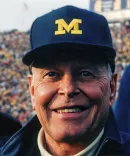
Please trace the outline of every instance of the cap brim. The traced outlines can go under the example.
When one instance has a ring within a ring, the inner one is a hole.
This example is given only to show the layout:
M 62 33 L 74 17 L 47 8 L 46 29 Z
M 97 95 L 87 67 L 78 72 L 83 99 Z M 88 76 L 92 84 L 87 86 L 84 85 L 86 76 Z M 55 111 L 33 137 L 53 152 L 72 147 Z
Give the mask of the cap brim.
M 116 51 L 112 48 L 107 46 L 97 45 L 90 44 L 76 43 L 71 42 L 70 44 L 70 42 L 66 43 L 65 42 L 63 43 L 55 43 L 47 45 L 44 45 L 31 50 L 32 51 L 27 52 L 24 56 L 22 60 L 24 64 L 29 66 L 33 61 L 39 58 L 43 57 L 43 60 L 47 58 L 45 57 L 47 52 L 52 52 L 52 53 L 59 50 L 66 50 L 66 54 L 67 52 L 69 56 L 70 51 L 67 49 L 69 49 L 73 50 L 71 49 L 82 51 L 84 51 L 91 53 L 89 52 L 94 51 L 94 54 L 99 56 L 101 55 L 105 55 L 107 59 L 113 59 L 113 61 L 116 55 Z

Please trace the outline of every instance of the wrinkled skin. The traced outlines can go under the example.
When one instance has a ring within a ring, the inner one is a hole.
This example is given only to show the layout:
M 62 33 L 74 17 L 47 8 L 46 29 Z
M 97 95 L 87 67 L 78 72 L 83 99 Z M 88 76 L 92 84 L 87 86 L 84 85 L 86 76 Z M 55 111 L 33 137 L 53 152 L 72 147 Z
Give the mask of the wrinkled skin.
M 77 153 L 82 150 L 94 140 L 100 132 L 104 126 L 107 120 L 109 112 L 109 107 L 113 102 L 115 97 L 116 89 L 116 75 L 113 74 L 111 78 L 108 74 L 108 68 L 107 64 L 101 63 L 100 64 L 90 59 L 85 61 L 79 59 L 70 61 L 60 62 L 39 68 L 33 67 L 32 70 L 33 75 L 30 75 L 29 78 L 30 91 L 34 110 L 35 110 L 41 124 L 44 128 L 47 145 L 47 150 L 54 155 L 60 155 L 64 156 L 71 155 Z M 55 111 L 61 108 L 67 108 L 71 106 L 78 106 L 82 106 L 86 108 L 83 112 L 77 113 L 69 113 L 73 116 L 64 116 L 65 113 L 59 113 Z

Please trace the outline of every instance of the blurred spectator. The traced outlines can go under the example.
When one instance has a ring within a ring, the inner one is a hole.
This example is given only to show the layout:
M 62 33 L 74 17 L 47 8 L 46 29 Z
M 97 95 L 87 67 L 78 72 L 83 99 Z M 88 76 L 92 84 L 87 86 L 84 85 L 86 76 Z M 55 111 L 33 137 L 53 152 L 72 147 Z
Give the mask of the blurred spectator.
M 1 124 L 0 129 L 0 147 L 2 147 L 9 138 L 17 131 L 21 128 L 21 124 L 14 118 L 13 118 L 6 113 L 0 113 L 0 126 Z
M 124 71 L 124 70 L 128 65 L 130 62 L 130 21 L 123 21 L 125 22 L 115 23 L 110 24 L 111 31 L 113 39 L 113 43 L 115 48 L 117 52 L 116 63 L 116 73 L 118 73 L 118 77 L 117 92 L 117 97 L 118 95 L 118 90 L 120 82 L 120 80 Z
M 114 109 L 115 114 L 117 121 L 118 127 L 119 125 L 120 130 L 124 131 L 122 132 L 130 133 L 130 82 L 129 84 L 130 78 L 130 64 L 126 69 L 124 73 L 122 78 L 121 79 L 119 90 L 118 96 L 116 101 L 113 107 Z

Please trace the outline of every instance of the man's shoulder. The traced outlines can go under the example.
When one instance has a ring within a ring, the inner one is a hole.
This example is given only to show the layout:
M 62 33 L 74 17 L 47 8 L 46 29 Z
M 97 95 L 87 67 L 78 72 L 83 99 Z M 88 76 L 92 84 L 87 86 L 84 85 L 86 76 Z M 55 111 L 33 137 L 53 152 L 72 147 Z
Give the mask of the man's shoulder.
M 118 155 L 122 155 L 121 154 L 126 156 L 130 156 L 130 134 L 120 131 L 120 130 L 117 125 L 115 117 L 113 112 L 111 109 L 110 114 L 108 119 L 108 123 L 106 124 L 105 131 L 106 135 L 105 135 L 107 142 L 104 146 L 105 152 L 108 153 L 114 153 L 114 154 L 118 153 Z
M 123 148 L 123 149 L 128 156 L 127 152 L 128 153 L 129 153 L 130 156 L 130 134 L 124 132 L 120 132 L 122 138 Z
M 121 141 L 117 140 L 114 140 L 113 138 L 105 139 L 107 140 L 105 145 L 104 143 L 104 146 L 102 152 L 106 154 L 107 155 L 111 155 L 118 156 L 116 155 L 121 156 L 130 156 L 130 134 L 119 131 L 121 139 Z

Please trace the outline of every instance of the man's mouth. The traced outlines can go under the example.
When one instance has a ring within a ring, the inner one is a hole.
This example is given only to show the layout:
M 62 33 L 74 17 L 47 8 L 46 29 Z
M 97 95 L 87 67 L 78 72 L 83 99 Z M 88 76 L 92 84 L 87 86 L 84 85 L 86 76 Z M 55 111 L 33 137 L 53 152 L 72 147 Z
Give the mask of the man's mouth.
M 68 108 L 58 109 L 54 110 L 58 113 L 73 113 L 82 112 L 86 110 L 87 108 L 81 106 L 77 106 L 77 107 Z

